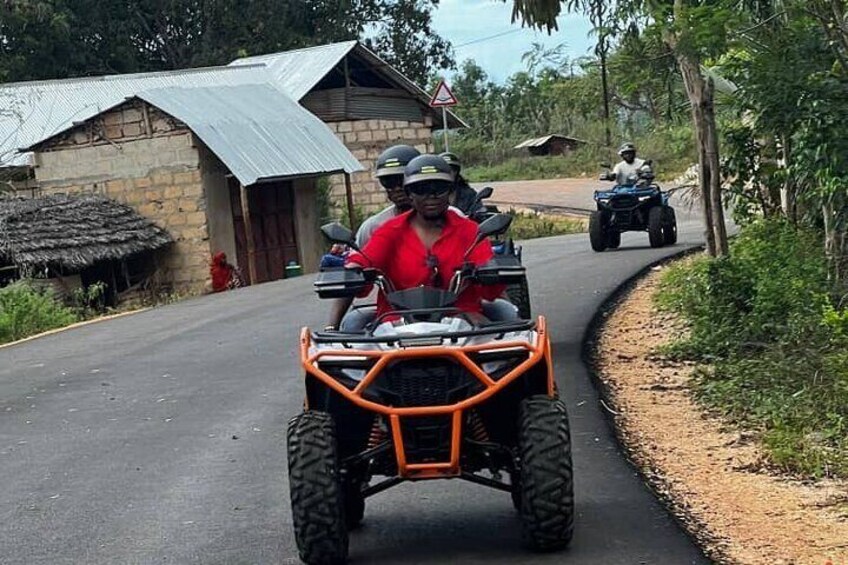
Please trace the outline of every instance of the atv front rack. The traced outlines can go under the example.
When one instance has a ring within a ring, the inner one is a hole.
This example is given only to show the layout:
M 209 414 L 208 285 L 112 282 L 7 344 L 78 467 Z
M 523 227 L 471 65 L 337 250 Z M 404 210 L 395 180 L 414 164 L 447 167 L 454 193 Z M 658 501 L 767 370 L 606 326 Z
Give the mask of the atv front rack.
M 498 322 L 480 326 L 473 329 L 456 332 L 448 332 L 427 334 L 427 338 L 446 340 L 455 344 L 460 338 L 475 337 L 487 335 L 494 335 L 500 338 L 509 333 L 533 330 L 537 326 L 537 322 L 532 320 L 524 320 L 513 322 Z M 368 332 L 321 331 L 310 334 L 311 342 L 324 344 L 329 343 L 352 344 L 381 343 L 389 345 L 397 344 L 415 338 L 408 335 L 374 336 Z
M 399 479 L 422 479 L 466 476 L 460 468 L 460 449 L 462 441 L 463 413 L 500 392 L 540 363 L 544 364 L 547 395 L 554 396 L 555 390 L 549 340 L 544 317 L 540 316 L 537 322 L 524 322 L 466 331 L 441 334 L 442 338 L 454 341 L 458 338 L 497 334 L 502 338 L 508 333 L 536 329 L 534 342 L 514 340 L 489 342 L 484 344 L 466 346 L 446 345 L 402 345 L 403 337 L 396 336 L 386 337 L 361 336 L 331 332 L 312 334 L 304 327 L 301 336 L 301 357 L 304 370 L 350 402 L 365 410 L 385 416 L 389 424 L 392 441 L 394 445 Z M 385 405 L 365 397 L 366 390 L 391 363 L 405 359 L 449 359 L 468 371 L 482 386 L 479 392 L 452 404 L 433 406 L 401 407 Z M 451 417 L 451 434 L 449 460 L 418 463 L 412 463 L 407 460 L 402 431 L 402 419 L 431 416 Z M 356 357 L 375 361 L 361 380 L 347 386 L 319 367 L 319 362 L 333 357 L 344 358 Z M 499 378 L 494 379 L 470 358 L 483 352 L 489 354 L 500 350 L 525 351 L 527 357 Z M 344 343 L 379 343 L 398 344 L 400 348 L 389 350 L 350 350 Z M 339 343 L 343 348 L 312 351 L 312 343 Z

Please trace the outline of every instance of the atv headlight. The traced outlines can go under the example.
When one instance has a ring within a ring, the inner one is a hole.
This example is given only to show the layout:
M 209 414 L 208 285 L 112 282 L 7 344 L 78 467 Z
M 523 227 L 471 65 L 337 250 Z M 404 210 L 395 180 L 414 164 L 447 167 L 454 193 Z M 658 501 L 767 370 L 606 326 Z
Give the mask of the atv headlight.
M 637 199 L 641 202 L 643 202 L 648 200 L 653 197 L 649 195 L 645 196 L 641 196 Z
M 608 204 L 610 199 L 608 198 L 603 198 L 598 200 L 602 204 Z
M 500 379 L 528 358 L 529 354 L 527 350 L 521 347 L 510 348 L 479 351 L 474 360 L 487 375 L 494 380 Z
M 324 371 L 342 384 L 348 388 L 353 389 L 358 383 L 362 381 L 370 368 L 374 362 L 366 356 L 329 356 L 322 359 L 318 362 L 318 368 Z

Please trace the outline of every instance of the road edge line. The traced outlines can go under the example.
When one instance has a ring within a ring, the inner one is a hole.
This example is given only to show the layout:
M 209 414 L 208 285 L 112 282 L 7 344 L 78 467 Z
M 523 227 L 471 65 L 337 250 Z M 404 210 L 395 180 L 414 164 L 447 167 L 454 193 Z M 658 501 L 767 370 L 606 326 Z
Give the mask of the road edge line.
M 673 497 L 662 478 L 649 468 L 645 469 L 636 464 L 634 457 L 637 451 L 626 440 L 616 418 L 617 413 L 613 413 L 602 406 L 601 411 L 613 432 L 616 442 L 627 463 L 638 475 L 644 483 L 681 529 L 700 550 L 705 557 L 716 562 L 724 562 L 726 557 L 716 550 L 719 545 L 714 537 L 709 534 L 705 523 L 697 517 L 682 503 Z M 691 246 L 650 263 L 623 281 L 606 296 L 594 314 L 584 333 L 581 343 L 581 360 L 602 403 L 615 408 L 614 396 L 611 390 L 600 377 L 597 366 L 598 360 L 598 340 L 609 316 L 635 288 L 639 281 L 656 267 L 665 265 L 703 251 L 704 245 Z
M 138 309 L 95 318 L 74 323 L 70 325 L 52 329 L 7 343 L 0 344 L 0 350 L 17 345 L 77 328 L 95 324 L 101 322 L 120 318 L 148 311 L 153 307 L 144 307 Z

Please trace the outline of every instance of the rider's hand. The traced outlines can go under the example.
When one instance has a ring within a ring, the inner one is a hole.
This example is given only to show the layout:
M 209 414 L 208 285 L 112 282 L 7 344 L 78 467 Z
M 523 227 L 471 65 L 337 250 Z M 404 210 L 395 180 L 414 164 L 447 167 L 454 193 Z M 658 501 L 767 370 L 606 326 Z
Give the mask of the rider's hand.
M 462 266 L 460 270 L 460 274 L 465 278 L 469 278 L 474 276 L 476 272 L 476 265 L 472 262 L 465 261 Z

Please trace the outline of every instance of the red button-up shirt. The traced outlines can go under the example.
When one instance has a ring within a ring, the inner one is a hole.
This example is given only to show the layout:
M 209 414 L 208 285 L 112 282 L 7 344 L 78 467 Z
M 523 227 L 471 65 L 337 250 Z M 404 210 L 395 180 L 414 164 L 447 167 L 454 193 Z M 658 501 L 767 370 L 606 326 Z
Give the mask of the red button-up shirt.
M 462 266 L 465 253 L 475 241 L 478 227 L 476 223 L 448 209 L 442 233 L 428 252 L 411 223 L 412 211 L 400 215 L 386 222 L 376 230 L 360 254 L 355 252 L 348 257 L 348 262 L 378 269 L 383 272 L 399 291 L 424 285 L 446 289 L 455 271 Z M 484 286 L 474 283 L 461 293 L 455 305 L 461 311 L 481 313 L 481 299 L 493 300 L 501 295 L 505 287 L 501 285 Z M 492 246 L 485 238 L 469 254 L 467 261 L 479 266 L 488 262 L 493 256 Z M 381 292 L 378 298 L 378 316 L 393 310 Z M 440 276 L 434 277 L 434 264 Z

